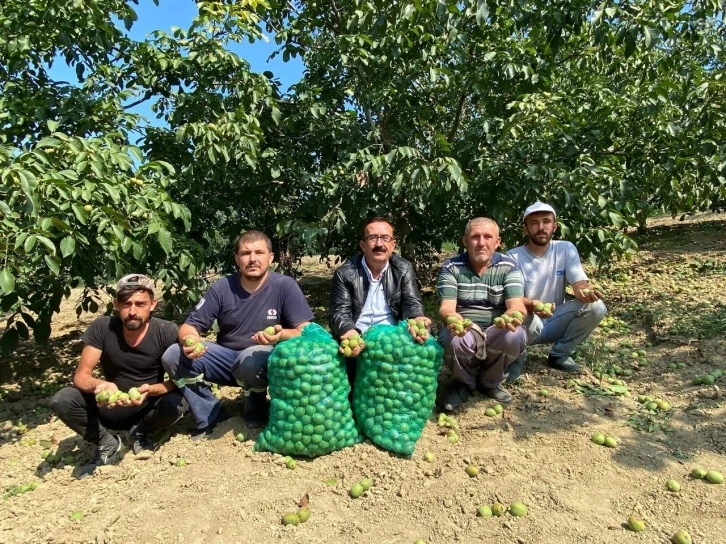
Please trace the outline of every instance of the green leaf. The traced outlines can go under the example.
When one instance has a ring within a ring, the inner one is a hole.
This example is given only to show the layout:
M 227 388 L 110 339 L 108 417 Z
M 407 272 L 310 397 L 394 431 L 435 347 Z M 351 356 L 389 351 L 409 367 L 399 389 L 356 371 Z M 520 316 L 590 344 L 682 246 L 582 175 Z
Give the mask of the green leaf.
M 143 155 L 142 150 L 135 146 L 129 146 L 128 150 L 130 153 L 139 163 L 143 161 Z
M 141 260 L 143 256 L 144 252 L 144 248 L 141 244 L 137 242 L 133 242 L 132 251 L 133 257 L 137 260 Z
M 62 256 L 67 257 L 71 255 L 75 252 L 76 243 L 75 239 L 71 236 L 67 236 L 61 240 L 60 247 Z
M 88 225 L 88 218 L 87 213 L 81 205 L 77 203 L 71 203 L 71 207 L 75 215 L 79 222 L 83 225 Z
M 53 147 L 54 148 L 60 146 L 61 142 L 57 138 L 51 137 L 45 137 L 37 142 L 36 147 L 37 148 Z M 55 123 L 52 121 L 48 121 L 48 125 L 50 128 L 51 123 Z
M 616 385 L 610 385 L 609 384 L 608 389 L 615 393 L 620 394 L 624 394 L 628 392 L 628 388 L 626 386 Z
M 58 258 L 54 256 L 48 255 L 43 256 L 46 263 L 51 271 L 55 276 L 59 276 L 60 272 L 60 263 Z
M 20 321 L 16 321 L 14 324 L 18 332 L 20 338 L 25 340 L 29 338 L 29 331 L 28 327 L 24 323 Z
M 645 26 L 643 30 L 644 34 L 646 48 L 650 48 L 653 42 L 653 40 L 657 39 L 657 30 L 649 26 Z
M 24 245 L 24 249 L 26 253 L 26 254 L 30 253 L 35 246 L 37 240 L 36 236 L 31 234 L 25 240 Z
M 624 224 L 623 218 L 620 214 L 610 211 L 609 214 L 610 219 L 612 224 L 617 228 L 621 228 Z
M 480 25 L 486 21 L 489 16 L 489 9 L 488 5 L 487 0 L 478 0 L 477 5 L 477 10 L 475 16 L 476 23 Z
M 18 331 L 14 328 L 6 329 L 0 341 L 0 350 L 2 351 L 3 355 L 8 356 L 14 352 L 17 347 L 19 339 Z
M 4 268 L 0 273 L 0 288 L 4 293 L 8 294 L 14 291 L 16 282 L 15 278 L 11 271 L 7 268 Z
M 167 255 L 171 254 L 173 247 L 173 238 L 170 232 L 164 228 L 160 228 L 157 237 L 160 245 Z
M 49 249 L 54 256 L 56 252 L 56 248 L 55 245 L 51 240 L 44 236 L 40 235 L 36 235 L 37 240 L 39 241 Z

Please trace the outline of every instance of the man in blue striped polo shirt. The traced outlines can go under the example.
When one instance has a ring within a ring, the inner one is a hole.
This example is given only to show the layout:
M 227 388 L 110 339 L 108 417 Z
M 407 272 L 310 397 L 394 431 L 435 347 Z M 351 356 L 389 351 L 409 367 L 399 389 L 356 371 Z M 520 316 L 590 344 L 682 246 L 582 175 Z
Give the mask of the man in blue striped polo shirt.
M 504 403 L 512 401 L 512 395 L 501 387 L 506 367 L 517 358 L 526 346 L 526 330 L 520 325 L 527 311 L 523 302 L 524 290 L 523 276 L 515 260 L 496 251 L 501 242 L 497 223 L 491 219 L 480 217 L 468 221 L 462 240 L 466 252 L 445 261 L 439 273 L 437 287 L 440 300 L 439 316 L 445 324 L 452 315 L 460 320 L 467 319 L 472 323 L 459 332 L 454 324 L 450 324 L 439 333 L 439 341 L 445 348 L 444 362 L 451 369 L 456 385 L 445 399 L 444 408 L 448 411 L 454 411 L 466 400 L 477 385 L 477 380 L 487 396 Z M 506 314 L 511 320 L 510 324 L 495 319 Z

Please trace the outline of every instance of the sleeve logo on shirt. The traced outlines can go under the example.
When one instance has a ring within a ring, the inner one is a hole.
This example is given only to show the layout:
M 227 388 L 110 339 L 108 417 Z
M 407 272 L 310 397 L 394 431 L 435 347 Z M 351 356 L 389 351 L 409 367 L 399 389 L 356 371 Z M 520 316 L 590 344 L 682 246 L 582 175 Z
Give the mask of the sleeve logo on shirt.
M 267 314 L 267 319 L 270 320 L 276 320 L 277 318 L 277 310 L 273 309 L 268 309 Z
M 556 276 L 559 277 L 564 276 L 565 274 L 565 270 L 557 270 L 556 272 Z
M 195 310 L 199 310 L 204 304 L 205 302 L 205 298 L 202 298 L 197 305 L 196 304 Z

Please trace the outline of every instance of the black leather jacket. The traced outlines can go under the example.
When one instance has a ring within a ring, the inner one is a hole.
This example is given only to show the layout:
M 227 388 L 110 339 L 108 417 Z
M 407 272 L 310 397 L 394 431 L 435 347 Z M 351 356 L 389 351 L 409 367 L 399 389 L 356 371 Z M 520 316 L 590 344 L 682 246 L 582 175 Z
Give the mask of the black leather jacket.
M 363 255 L 358 255 L 348 260 L 335 271 L 332 282 L 329 322 L 331 332 L 337 338 L 349 330 L 354 329 L 366 299 L 370 285 L 367 275 L 363 267 Z M 381 279 L 387 302 L 395 318 L 401 320 L 425 315 L 416 277 L 412 264 L 396 254 L 391 255 L 388 268 Z

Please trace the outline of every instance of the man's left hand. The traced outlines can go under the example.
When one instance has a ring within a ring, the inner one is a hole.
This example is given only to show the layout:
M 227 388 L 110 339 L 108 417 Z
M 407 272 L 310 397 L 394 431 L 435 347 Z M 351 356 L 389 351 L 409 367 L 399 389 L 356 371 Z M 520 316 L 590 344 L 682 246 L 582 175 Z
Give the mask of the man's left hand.
M 521 326 L 523 323 L 523 316 L 521 312 L 517 311 L 506 311 L 502 316 L 495 318 L 493 324 L 498 328 L 507 330 L 511 332 L 515 331 L 517 327 Z
M 420 317 L 415 317 L 408 320 L 408 330 L 412 337 L 415 342 L 422 344 L 427 340 L 430 334 L 431 320 L 424 316 L 418 316 Z M 411 324 L 411 319 L 423 325 L 426 329 L 425 334 L 421 335 L 419 333 Z
M 137 388 L 142 397 L 136 400 L 129 400 L 126 405 L 131 406 L 137 406 L 143 404 L 147 397 L 150 393 L 151 387 L 149 384 L 143 384 L 137 387 Z
M 252 339 L 257 343 L 261 345 L 274 345 L 282 340 L 282 326 L 278 324 L 274 326 L 275 334 L 269 334 L 266 330 L 260 331 L 252 335 Z
M 589 282 L 583 282 L 572 286 L 574 297 L 582 302 L 589 303 L 593 303 L 600 300 L 599 294 L 595 288 L 593 288 Z

